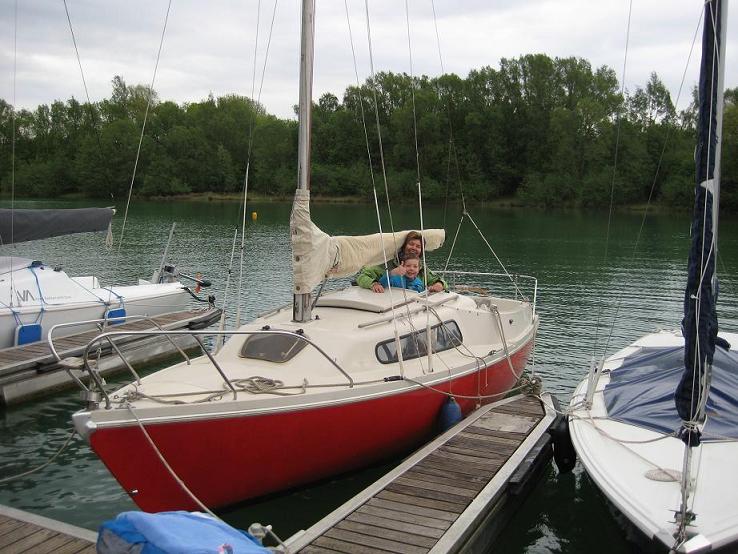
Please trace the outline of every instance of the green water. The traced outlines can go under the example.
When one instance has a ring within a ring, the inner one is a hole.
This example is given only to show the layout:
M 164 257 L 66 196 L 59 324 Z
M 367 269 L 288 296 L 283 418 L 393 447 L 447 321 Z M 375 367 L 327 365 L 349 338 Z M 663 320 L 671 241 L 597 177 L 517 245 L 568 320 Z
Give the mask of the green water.
M 679 326 L 689 230 L 688 214 L 657 215 L 647 218 L 637 249 L 633 246 L 641 225 L 640 214 L 616 214 L 611 223 L 606 254 L 607 213 L 552 213 L 494 210 L 480 206 L 469 209 L 474 221 L 510 272 L 538 277 L 537 305 L 541 320 L 535 355 L 535 371 L 543 377 L 546 388 L 565 402 L 586 371 L 594 350 L 613 352 L 648 331 Z M 234 230 L 240 224 L 239 205 L 219 202 L 169 202 L 165 203 L 133 203 L 120 250 L 106 251 L 101 235 L 66 237 L 0 248 L 0 255 L 19 255 L 62 266 L 71 275 L 97 274 L 103 284 L 133 282 L 139 277 L 148 278 L 159 263 L 172 221 L 178 224 L 168 256 L 185 273 L 203 272 L 213 283 L 213 293 L 222 302 Z M 629 552 L 637 550 L 579 466 L 570 475 L 559 475 L 552 466 L 499 540 L 500 552 Z M 85 444 L 76 438 L 54 463 L 34 475 L 0 486 L 0 503 L 93 529 L 104 520 L 135 506 Z M 265 310 L 291 301 L 288 204 L 249 205 L 247 212 L 257 211 L 257 221 L 248 218 L 242 296 L 242 318 L 248 319 Z M 61 446 L 71 429 L 70 414 L 82 406 L 74 391 L 0 413 L 0 479 L 42 464 Z M 221 515 L 232 524 L 246 528 L 253 521 L 272 524 L 283 537 L 312 523 L 376 479 L 390 464 L 231 509 Z M 722 216 L 718 267 L 722 278 L 719 314 L 722 329 L 738 329 L 738 219 Z M 313 218 L 322 229 L 335 235 L 377 232 L 375 210 L 370 206 L 343 205 L 314 205 Z M 468 218 L 462 227 L 449 268 L 476 271 L 499 271 L 500 267 Z M 445 248 L 429 257 L 432 269 L 443 267 L 460 215 L 458 208 L 450 208 L 445 218 L 450 233 Z M 392 214 L 397 227 L 418 227 L 418 213 L 410 207 L 399 207 Z M 425 227 L 444 226 L 444 210 L 432 207 L 425 212 Z M 228 297 L 232 323 L 239 270 L 237 263 Z M 115 237 L 120 236 L 122 208 L 115 219 Z

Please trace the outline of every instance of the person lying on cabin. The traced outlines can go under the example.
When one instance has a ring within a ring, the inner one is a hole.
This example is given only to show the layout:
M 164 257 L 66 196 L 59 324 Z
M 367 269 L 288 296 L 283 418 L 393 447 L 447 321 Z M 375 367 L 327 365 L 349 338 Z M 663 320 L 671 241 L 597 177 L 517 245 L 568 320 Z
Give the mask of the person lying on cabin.
M 408 254 L 398 267 L 393 270 L 398 273 L 385 272 L 381 277 L 379 281 L 380 286 L 386 289 L 390 285 L 394 288 L 409 289 L 417 292 L 421 292 L 426 288 L 423 282 L 418 276 L 420 268 L 420 259 L 416 256 Z
M 423 243 L 422 234 L 412 231 L 407 234 L 402 245 L 396 255 L 395 259 L 388 261 L 387 268 L 391 275 L 395 275 L 404 274 L 399 269 L 403 260 L 409 256 L 414 256 L 422 261 Z M 370 289 L 376 293 L 380 293 L 384 292 L 384 287 L 379 281 L 381 277 L 385 274 L 385 268 L 382 266 L 365 266 L 358 274 L 356 280 L 357 285 L 366 289 Z M 426 274 L 421 264 L 419 270 L 419 277 L 427 287 L 429 292 L 439 292 L 448 289 L 448 285 L 442 278 L 438 277 L 428 270 L 427 275 L 427 283 L 425 283 Z

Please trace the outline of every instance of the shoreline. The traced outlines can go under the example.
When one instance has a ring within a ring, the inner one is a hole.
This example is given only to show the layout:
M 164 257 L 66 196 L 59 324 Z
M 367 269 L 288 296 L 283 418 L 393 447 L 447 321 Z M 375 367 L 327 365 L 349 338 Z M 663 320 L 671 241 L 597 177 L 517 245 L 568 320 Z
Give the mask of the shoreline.
M 494 209 L 517 210 L 527 210 L 535 212 L 579 212 L 586 211 L 597 212 L 606 211 L 608 207 L 589 208 L 572 205 L 553 208 L 526 205 L 517 198 L 506 197 L 492 200 L 479 200 L 467 201 L 468 204 Z M 133 197 L 135 201 L 154 202 L 200 202 L 239 203 L 243 200 L 242 194 L 230 193 L 190 193 L 186 194 L 167 196 Z M 637 203 L 626 205 L 617 205 L 613 208 L 615 212 L 640 213 L 647 211 L 654 213 L 681 213 L 691 211 L 682 207 L 654 204 Z M 361 196 L 327 196 L 318 195 L 310 197 L 313 204 L 333 204 L 374 205 L 370 200 Z M 94 201 L 99 200 L 104 204 L 111 204 L 111 199 L 90 197 L 77 194 L 68 194 L 59 196 L 53 199 L 30 197 L 16 197 L 16 201 L 84 200 Z M 250 203 L 292 203 L 292 195 L 283 195 L 271 196 L 259 194 L 251 194 L 248 199 Z M 427 206 L 441 206 L 444 202 L 424 201 Z M 414 201 L 402 200 L 392 201 L 399 205 L 410 204 Z M 11 200 L 4 195 L 0 197 L 0 202 L 7 202 Z M 448 202 L 454 205 L 462 202 L 458 199 L 453 199 Z

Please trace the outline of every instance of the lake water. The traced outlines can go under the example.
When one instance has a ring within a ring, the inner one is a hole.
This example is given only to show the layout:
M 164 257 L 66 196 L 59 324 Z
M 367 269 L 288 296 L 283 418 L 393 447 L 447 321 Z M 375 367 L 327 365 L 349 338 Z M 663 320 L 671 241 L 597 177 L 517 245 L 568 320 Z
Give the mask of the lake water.
M 535 371 L 543 378 L 546 389 L 565 403 L 586 371 L 593 353 L 613 352 L 648 331 L 679 326 L 690 227 L 687 213 L 648 216 L 637 249 L 634 244 L 643 220 L 640 214 L 614 214 L 606 247 L 608 213 L 550 213 L 494 209 L 478 206 L 470 208 L 471 215 L 509 272 L 538 277 L 538 309 L 541 319 L 535 354 Z M 222 301 L 234 229 L 241 226 L 238 204 L 214 202 L 133 203 L 121 250 L 106 251 L 101 234 L 66 237 L 0 248 L 0 255 L 19 255 L 62 266 L 71 275 L 96 274 L 103 284 L 134 282 L 139 277 L 148 278 L 159 263 L 172 221 L 178 224 L 168 256 L 185 273 L 203 272 L 213 283 L 212 292 Z M 631 552 L 637 550 L 579 465 L 572 474 L 559 475 L 552 466 L 501 537 L 498 547 L 500 552 Z M 93 529 L 104 520 L 136 507 L 81 439 L 76 439 L 51 465 L 34 475 L 0 486 L 0 503 Z M 291 301 L 290 250 L 288 232 L 289 204 L 273 203 L 248 206 L 259 217 L 247 224 L 241 317 L 249 319 L 262 311 Z M 74 391 L 0 413 L 0 479 L 40 465 L 56 452 L 71 431 L 70 414 L 82 406 Z M 229 523 L 245 528 L 252 522 L 271 523 L 283 538 L 311 524 L 383 474 L 391 463 L 221 512 Z M 722 217 L 718 268 L 721 276 L 720 319 L 722 328 L 738 330 L 738 220 Z M 314 205 L 313 220 L 330 234 L 376 233 L 377 225 L 372 205 Z M 449 269 L 497 272 L 501 268 L 468 219 L 462 228 Z M 445 215 L 450 234 L 444 249 L 430 255 L 429 264 L 435 269 L 443 266 L 461 213 L 456 206 Z M 418 226 L 418 212 L 410 207 L 394 207 L 392 218 L 406 228 Z M 444 209 L 432 207 L 425 212 L 425 227 L 444 226 Z M 233 322 L 238 268 L 237 263 L 228 299 Z M 120 212 L 113 225 L 117 241 L 123 216 Z

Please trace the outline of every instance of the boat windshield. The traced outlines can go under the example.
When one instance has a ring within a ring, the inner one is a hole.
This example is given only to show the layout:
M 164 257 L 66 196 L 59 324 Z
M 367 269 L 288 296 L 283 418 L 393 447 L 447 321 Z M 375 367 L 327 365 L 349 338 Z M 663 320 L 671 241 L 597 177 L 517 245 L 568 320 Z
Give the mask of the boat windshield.
M 447 350 L 461 345 L 463 339 L 459 327 L 455 321 L 449 320 L 431 327 L 430 333 L 432 344 L 432 352 L 436 353 Z M 403 360 L 409 360 L 428 355 L 426 340 L 427 336 L 426 330 L 424 329 L 400 337 L 400 342 Z M 380 342 L 376 347 L 376 355 L 381 364 L 398 363 L 398 357 L 395 338 Z

